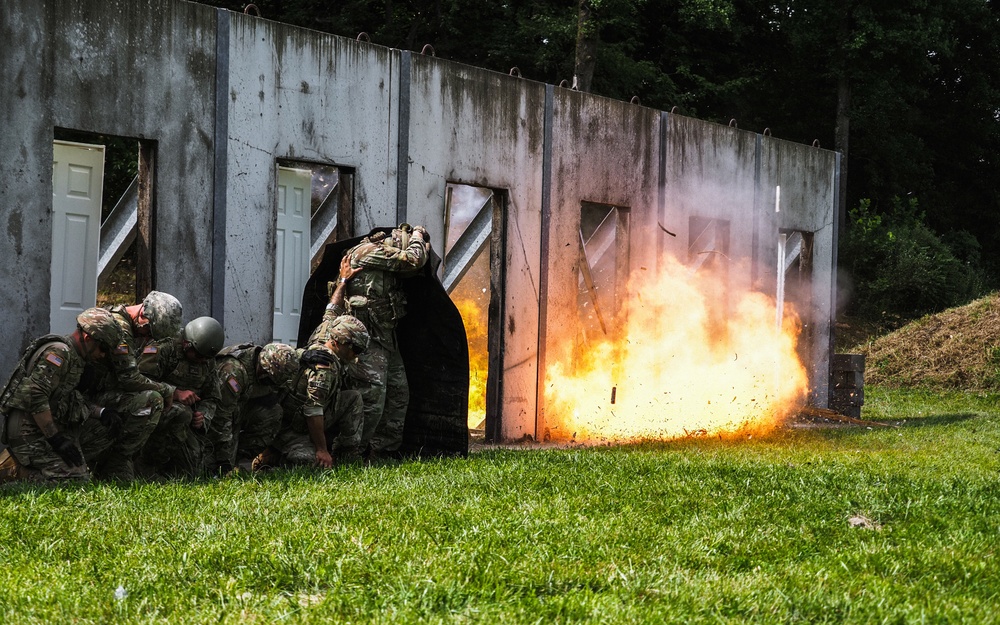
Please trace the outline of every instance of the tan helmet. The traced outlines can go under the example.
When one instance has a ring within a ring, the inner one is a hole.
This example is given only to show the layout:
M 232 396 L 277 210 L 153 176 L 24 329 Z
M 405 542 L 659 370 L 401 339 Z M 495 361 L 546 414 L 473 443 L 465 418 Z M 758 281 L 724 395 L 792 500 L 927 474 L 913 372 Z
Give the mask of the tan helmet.
M 357 356 L 367 351 L 370 341 L 370 337 L 366 328 L 362 322 L 356 317 L 349 315 L 342 315 L 337 318 L 330 330 L 329 336 L 338 343 L 349 344 Z
M 273 380 L 278 381 L 292 377 L 298 370 L 299 366 L 297 351 L 289 345 L 278 343 L 270 343 L 263 346 L 258 357 L 258 361 L 261 367 Z
M 111 353 L 121 342 L 121 329 L 110 312 L 102 308 L 93 307 L 85 310 L 77 316 L 77 323 L 79 328 L 88 335 L 100 343 L 106 352 Z
M 199 355 L 205 358 L 212 358 L 216 356 L 224 344 L 225 336 L 223 328 L 217 320 L 209 316 L 201 316 L 187 323 L 182 334 L 183 338 L 192 346 Z
M 177 336 L 179 332 L 182 313 L 182 307 L 178 299 L 167 293 L 156 291 L 151 291 L 142 302 L 144 317 L 149 320 L 150 332 L 155 341 Z

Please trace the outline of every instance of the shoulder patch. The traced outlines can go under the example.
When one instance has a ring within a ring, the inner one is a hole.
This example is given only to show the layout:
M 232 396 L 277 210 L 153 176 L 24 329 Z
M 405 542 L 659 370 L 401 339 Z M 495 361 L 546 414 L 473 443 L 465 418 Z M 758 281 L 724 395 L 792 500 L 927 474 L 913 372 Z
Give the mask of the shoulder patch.
M 241 390 L 240 384 L 236 378 L 231 375 L 227 380 L 227 384 L 230 389 L 233 393 L 238 394 Z
M 153 344 L 145 346 L 142 353 L 145 354 L 156 354 L 158 350 L 157 345 Z
M 120 343 L 116 348 L 114 352 L 117 355 L 124 355 L 129 353 L 129 349 L 127 343 Z
M 58 367 L 63 364 L 63 359 L 57 355 L 53 353 L 49 353 L 46 357 L 47 361 Z

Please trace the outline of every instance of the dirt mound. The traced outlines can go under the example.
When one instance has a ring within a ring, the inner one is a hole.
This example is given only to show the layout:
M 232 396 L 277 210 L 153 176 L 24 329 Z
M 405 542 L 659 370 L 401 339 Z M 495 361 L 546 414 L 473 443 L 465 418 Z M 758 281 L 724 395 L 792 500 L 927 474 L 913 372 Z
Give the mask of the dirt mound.
M 866 354 L 865 384 L 893 387 L 919 387 L 942 390 L 1000 391 L 1000 293 L 994 293 L 971 303 L 921 318 L 896 331 L 851 349 L 853 353 Z

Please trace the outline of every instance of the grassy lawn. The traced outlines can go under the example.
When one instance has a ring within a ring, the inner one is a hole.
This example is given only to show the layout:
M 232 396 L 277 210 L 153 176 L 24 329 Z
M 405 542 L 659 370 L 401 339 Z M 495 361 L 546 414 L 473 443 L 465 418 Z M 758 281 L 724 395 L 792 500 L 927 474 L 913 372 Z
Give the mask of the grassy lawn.
M 899 428 L 791 428 L 766 438 L 738 442 L 702 439 L 619 447 L 482 451 L 465 458 L 317 472 L 282 472 L 207 482 L 40 488 L 10 486 L 0 489 L 0 617 L 2 623 L 131 622 L 195 623 L 408 622 L 837 623 L 1000 622 L 1000 579 L 997 540 L 1000 517 L 1000 413 L 996 396 L 868 389 L 864 418 L 901 422 Z

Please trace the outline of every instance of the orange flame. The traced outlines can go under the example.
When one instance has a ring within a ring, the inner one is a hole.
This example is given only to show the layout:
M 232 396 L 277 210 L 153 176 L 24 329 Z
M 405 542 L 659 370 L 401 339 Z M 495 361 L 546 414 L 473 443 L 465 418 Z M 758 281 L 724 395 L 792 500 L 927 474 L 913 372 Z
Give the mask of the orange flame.
M 724 435 L 762 434 L 778 426 L 803 401 L 808 379 L 795 349 L 800 326 L 794 313 L 784 314 L 778 327 L 775 300 L 754 291 L 728 300 L 736 304 L 723 314 L 711 294 L 727 292 L 718 280 L 708 275 L 693 276 L 689 268 L 670 258 L 660 272 L 636 272 L 629 281 L 624 325 L 616 339 L 596 341 L 577 349 L 575 354 L 554 355 L 559 360 L 547 367 L 545 389 L 547 435 L 553 439 L 589 442 L 676 438 L 691 435 Z M 550 344 L 575 344 L 573 336 Z
M 463 297 L 454 297 L 453 300 L 464 321 L 469 349 L 470 381 L 468 404 L 468 428 L 473 429 L 481 429 L 486 415 L 486 389 L 488 366 L 487 339 L 488 333 L 488 323 L 486 311 L 476 300 Z

